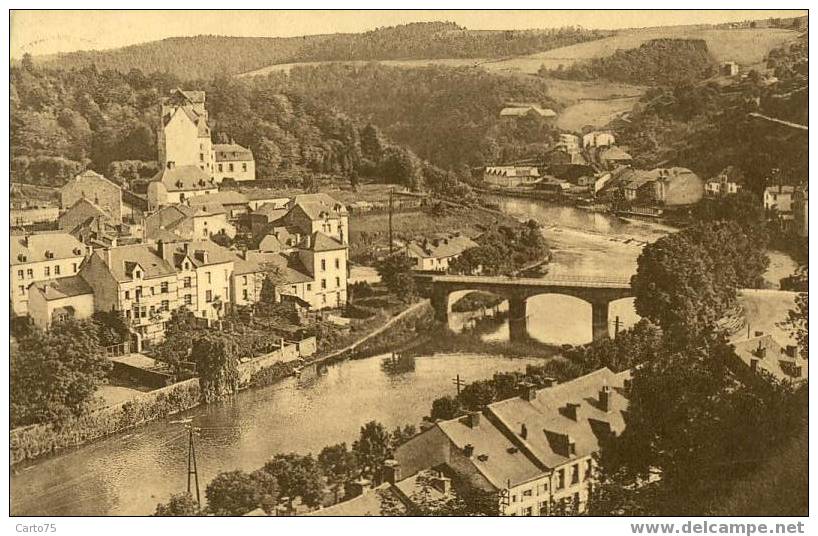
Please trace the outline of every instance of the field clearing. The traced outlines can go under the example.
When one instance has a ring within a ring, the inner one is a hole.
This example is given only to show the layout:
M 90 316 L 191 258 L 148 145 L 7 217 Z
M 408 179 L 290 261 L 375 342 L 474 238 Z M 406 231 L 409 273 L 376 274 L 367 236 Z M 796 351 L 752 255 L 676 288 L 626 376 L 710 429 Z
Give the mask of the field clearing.
M 718 61 L 733 60 L 744 66 L 756 65 L 762 62 L 769 50 L 798 37 L 798 31 L 770 28 L 746 29 L 715 29 L 690 26 L 624 29 L 614 36 L 524 56 L 509 58 L 456 58 L 401 60 L 381 60 L 377 62 L 385 65 L 408 68 L 435 65 L 454 67 L 478 66 L 497 74 L 536 74 L 542 65 L 554 70 L 561 64 L 567 67 L 577 61 L 612 55 L 618 49 L 636 48 L 648 40 L 659 38 L 699 38 L 705 40 L 711 52 Z M 295 66 L 311 66 L 327 63 L 340 63 L 352 65 L 364 65 L 370 61 L 323 62 L 319 61 L 281 64 L 268 66 L 257 70 L 237 75 L 241 77 L 265 75 L 271 72 L 287 72 Z
M 558 117 L 556 123 L 560 129 L 579 132 L 584 126 L 589 125 L 595 128 L 600 128 L 604 127 L 617 116 L 632 109 L 639 97 L 624 98 L 598 101 L 594 100 L 586 100 L 567 107 L 563 111 Z

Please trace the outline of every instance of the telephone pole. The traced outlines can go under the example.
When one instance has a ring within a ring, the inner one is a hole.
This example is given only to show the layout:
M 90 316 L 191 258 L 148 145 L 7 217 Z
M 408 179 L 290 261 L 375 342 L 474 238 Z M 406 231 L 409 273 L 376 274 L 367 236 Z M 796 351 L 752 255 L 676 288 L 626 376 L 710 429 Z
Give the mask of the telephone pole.
M 196 490 L 196 499 L 198 504 L 201 505 L 200 496 L 200 491 L 198 477 L 196 457 L 195 451 L 194 436 L 199 435 L 200 428 L 193 428 L 190 424 L 186 424 L 185 426 L 189 433 L 188 465 L 187 484 L 187 491 L 189 495 L 191 492 L 191 476 L 193 476 Z
M 389 193 L 389 203 L 388 226 L 389 250 L 390 256 L 393 252 L 393 225 L 392 221 L 393 213 L 393 196 L 394 188 L 390 188 Z
M 456 378 L 452 379 L 453 383 L 456 385 L 457 395 L 458 396 L 460 395 L 461 391 L 461 387 L 465 386 L 465 381 L 460 378 L 459 373 L 458 375 L 457 373 Z

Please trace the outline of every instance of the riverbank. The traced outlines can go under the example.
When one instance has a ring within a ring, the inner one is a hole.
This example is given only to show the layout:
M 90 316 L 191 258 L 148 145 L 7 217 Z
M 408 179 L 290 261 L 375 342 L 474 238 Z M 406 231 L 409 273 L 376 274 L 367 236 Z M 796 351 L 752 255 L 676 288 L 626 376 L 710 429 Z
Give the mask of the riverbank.
M 10 465 L 15 465 L 65 450 L 82 446 L 194 408 L 201 405 L 199 383 L 196 377 L 159 389 L 142 393 L 121 403 L 96 409 L 85 415 L 72 419 L 61 426 L 47 423 L 18 428 L 10 431 Z M 425 308 L 432 309 L 427 302 L 417 302 L 391 318 L 383 325 L 367 333 L 339 350 L 320 356 L 316 356 L 314 338 L 291 345 L 270 354 L 243 362 L 238 365 L 240 377 L 239 390 L 271 385 L 288 377 L 305 364 L 317 366 L 347 358 L 362 351 L 372 355 L 376 348 L 382 348 L 396 340 L 408 340 L 417 333 L 407 328 L 410 324 L 414 330 L 415 315 L 422 315 Z

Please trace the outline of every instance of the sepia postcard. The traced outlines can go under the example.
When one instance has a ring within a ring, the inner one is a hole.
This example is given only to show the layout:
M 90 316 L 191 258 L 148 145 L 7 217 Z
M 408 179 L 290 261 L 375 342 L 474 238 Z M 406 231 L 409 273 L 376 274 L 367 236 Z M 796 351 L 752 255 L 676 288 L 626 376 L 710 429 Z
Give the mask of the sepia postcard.
M 10 483 L 10 516 L 41 518 L 68 516 L 448 516 L 591 517 L 808 516 L 808 14 L 806 10 L 280 11 L 10 10 Z M 742 524 L 741 533 L 803 533 L 803 523 L 768 522 L 767 529 Z M 682 525 L 631 524 L 623 533 L 680 533 Z M 17 533 L 44 526 L 17 524 Z

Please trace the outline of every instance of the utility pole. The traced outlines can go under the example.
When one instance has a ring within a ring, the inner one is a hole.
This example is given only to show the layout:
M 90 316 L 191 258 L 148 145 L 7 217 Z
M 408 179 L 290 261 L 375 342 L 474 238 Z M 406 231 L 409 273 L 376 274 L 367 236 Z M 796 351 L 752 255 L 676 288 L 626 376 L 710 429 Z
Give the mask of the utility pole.
M 617 315 L 615 318 L 615 322 L 614 339 L 616 339 L 617 338 L 620 327 L 620 317 Z
M 199 435 L 200 428 L 193 427 L 189 424 L 184 425 L 189 433 L 188 465 L 187 484 L 187 491 L 189 495 L 191 492 L 191 476 L 194 477 L 196 492 L 196 499 L 198 504 L 201 505 L 200 496 L 200 491 L 198 477 L 196 457 L 195 451 L 194 436 Z
M 393 196 L 394 188 L 390 188 L 389 195 L 389 203 L 388 226 L 389 246 L 389 250 L 390 256 L 393 252 L 393 225 L 392 221 L 393 213 Z
M 457 392 L 457 396 L 459 396 L 461 392 L 461 387 L 465 386 L 465 381 L 460 378 L 459 373 L 455 376 L 457 377 L 452 380 L 456 387 Z

